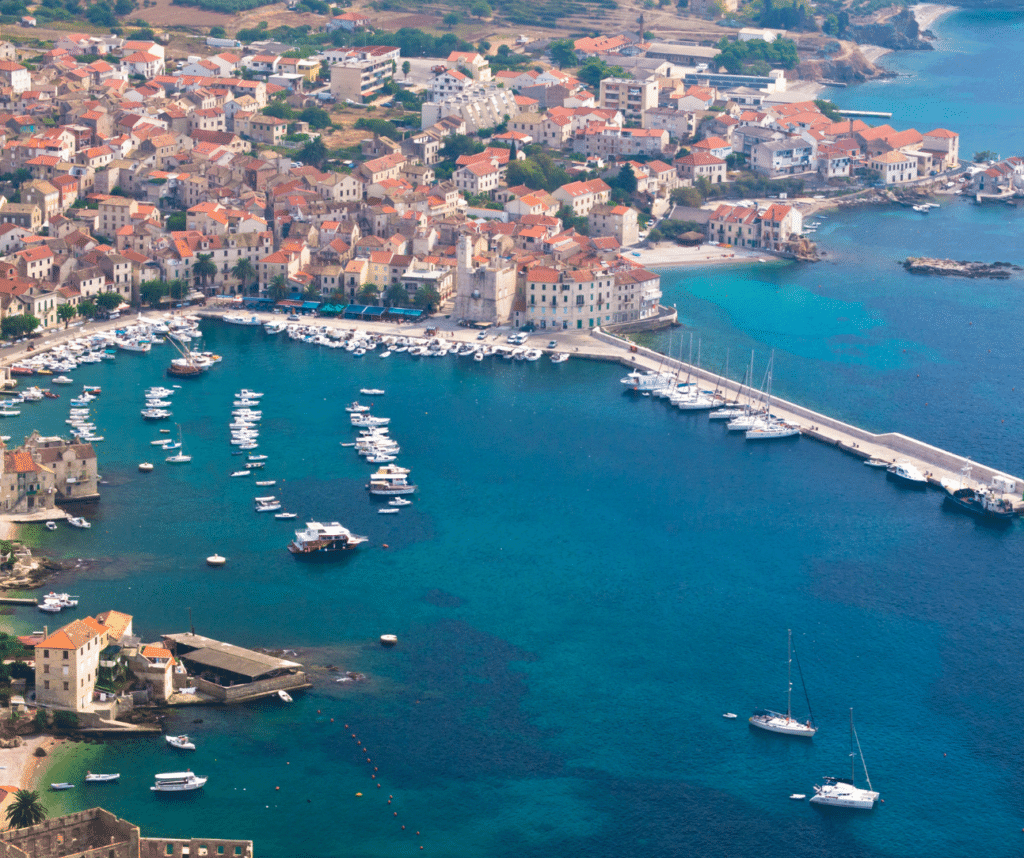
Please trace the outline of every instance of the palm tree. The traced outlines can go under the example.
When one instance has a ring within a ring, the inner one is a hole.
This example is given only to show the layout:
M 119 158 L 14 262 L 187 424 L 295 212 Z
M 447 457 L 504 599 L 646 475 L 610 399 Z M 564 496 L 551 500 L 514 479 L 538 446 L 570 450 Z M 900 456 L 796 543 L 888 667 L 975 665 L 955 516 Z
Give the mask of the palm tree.
M 417 291 L 415 297 L 416 304 L 428 313 L 434 312 L 440 303 L 441 297 L 437 290 L 430 286 L 422 286 Z
M 311 282 L 303 289 L 303 297 L 307 300 L 318 300 L 322 297 L 320 289 L 316 285 L 315 283 Z
M 46 819 L 48 813 L 40 800 L 39 793 L 26 789 L 19 789 L 14 795 L 14 799 L 5 812 L 10 828 L 25 828 L 39 823 Z
M 377 299 L 379 289 L 377 285 L 372 283 L 366 283 L 358 290 L 357 295 L 361 300 L 368 304 L 373 304 Z
M 393 284 L 385 291 L 384 298 L 387 305 L 392 307 L 399 306 L 403 306 L 408 303 L 408 293 L 406 288 L 400 284 Z
M 238 281 L 240 285 L 244 287 L 244 283 L 257 279 L 257 273 L 251 262 L 246 258 L 240 258 L 232 268 L 231 273 Z
M 208 280 L 218 274 L 218 269 L 216 265 L 212 260 L 214 254 L 203 254 L 201 253 L 196 255 L 196 261 L 192 267 L 193 275 L 205 287 Z
M 268 288 L 268 296 L 275 302 L 287 296 L 288 292 L 288 283 L 285 274 L 277 274 L 271 281 Z

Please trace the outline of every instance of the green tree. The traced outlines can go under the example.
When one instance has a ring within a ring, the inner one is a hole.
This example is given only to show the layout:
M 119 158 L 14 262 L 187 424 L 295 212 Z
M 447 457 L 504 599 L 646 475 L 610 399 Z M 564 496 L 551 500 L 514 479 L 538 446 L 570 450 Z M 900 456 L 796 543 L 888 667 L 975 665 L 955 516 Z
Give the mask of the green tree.
M 196 255 L 196 260 L 192 267 L 192 272 L 195 279 L 200 282 L 205 287 L 210 279 L 215 277 L 218 273 L 218 268 L 213 261 L 213 253 L 206 254 L 200 253 Z
M 227 34 L 223 26 L 212 26 L 209 31 L 209 36 L 213 38 L 225 38 Z
M 552 41 L 549 46 L 549 54 L 553 63 L 557 64 L 561 68 L 576 67 L 578 63 L 574 49 L 574 42 L 570 39 Z
M 379 288 L 376 284 L 370 283 L 366 283 L 357 291 L 357 296 L 364 304 L 371 305 L 375 304 L 378 298 Z
M 166 220 L 166 227 L 168 231 L 182 231 L 186 230 L 187 220 L 186 214 L 183 210 L 179 212 L 175 212 L 169 215 Z
M 442 17 L 442 22 L 446 28 L 451 29 L 458 25 L 460 21 L 460 16 L 454 12 L 449 12 Z
M 151 306 L 156 306 L 160 303 L 160 299 L 169 292 L 168 284 L 161 280 L 149 280 L 141 283 L 139 289 L 140 301 Z
M 416 292 L 414 302 L 417 306 L 429 313 L 435 312 L 440 303 L 441 297 L 437 290 L 430 286 L 421 286 Z
M 998 153 L 991 150 L 982 150 L 974 154 L 973 159 L 974 163 L 981 163 L 989 161 L 994 161 L 998 160 Z
M 587 84 L 596 91 L 600 89 L 600 81 L 605 78 L 612 77 L 623 77 L 627 75 L 621 67 L 609 65 L 601 59 L 594 57 L 589 57 L 576 74 L 577 78 Z
M 257 279 L 257 272 L 251 262 L 246 258 L 242 258 L 231 268 L 231 273 L 238 281 L 241 286 L 244 286 L 247 282 L 251 282 Z
M 620 169 L 615 181 L 615 186 L 623 193 L 629 195 L 636 194 L 638 187 L 638 182 L 630 164 L 626 163 Z
M 77 713 L 63 710 L 56 710 L 53 714 L 54 728 L 65 731 L 78 729 L 79 725 L 79 719 Z
M 118 292 L 106 291 L 96 295 L 94 300 L 97 309 L 109 312 L 120 306 L 123 302 L 122 296 Z
M 63 321 L 65 324 L 65 329 L 67 330 L 69 323 L 77 314 L 76 308 L 70 304 L 62 304 L 57 307 L 56 314 L 59 321 Z
M 0 323 L 0 336 L 6 339 L 11 339 L 25 336 L 35 330 L 40 324 L 40 320 L 32 314 L 21 314 L 5 317 Z
M 176 278 L 168 284 L 170 297 L 175 300 L 180 300 L 184 298 L 188 291 L 188 284 L 184 279 Z
M 95 317 L 97 310 L 97 306 L 95 301 L 91 299 L 84 299 L 79 302 L 77 309 L 78 314 L 84 318 L 91 318 Z
M 319 287 L 311 281 L 303 290 L 302 294 L 304 299 L 309 301 L 320 300 L 322 296 Z
M 832 101 L 821 99 L 815 99 L 814 103 L 822 113 L 833 122 L 840 122 L 845 119 L 838 111 L 837 107 Z
M 322 108 L 314 106 L 305 107 L 299 114 L 297 118 L 301 121 L 307 123 L 310 127 L 318 130 L 329 127 L 332 123 L 330 115 L 327 111 Z
M 477 154 L 484 151 L 484 145 L 474 138 L 467 135 L 456 134 L 447 137 L 440 153 L 442 160 L 454 162 L 459 156 Z
M 470 14 L 479 18 L 487 18 L 491 17 L 492 13 L 491 7 L 483 0 L 477 0 L 470 6 Z
M 408 75 L 411 70 L 411 63 L 407 60 L 405 60 L 402 65 L 402 71 L 403 75 L 407 80 Z
M 15 793 L 13 802 L 9 805 L 6 811 L 7 820 L 10 828 L 25 828 L 39 823 L 45 820 L 47 816 L 47 812 L 41 801 L 38 792 L 25 789 L 20 789 Z
M 268 287 L 268 296 L 275 302 L 287 297 L 289 290 L 287 278 L 284 274 L 277 274 L 271 281 Z
M 391 307 L 406 306 L 408 303 L 408 293 L 406 288 L 400 284 L 393 284 L 387 288 L 384 294 L 384 301 L 386 305 Z
M 322 170 L 326 165 L 329 155 L 327 148 L 320 137 L 316 137 L 305 144 L 297 153 L 297 157 L 302 163 L 316 167 L 318 170 Z

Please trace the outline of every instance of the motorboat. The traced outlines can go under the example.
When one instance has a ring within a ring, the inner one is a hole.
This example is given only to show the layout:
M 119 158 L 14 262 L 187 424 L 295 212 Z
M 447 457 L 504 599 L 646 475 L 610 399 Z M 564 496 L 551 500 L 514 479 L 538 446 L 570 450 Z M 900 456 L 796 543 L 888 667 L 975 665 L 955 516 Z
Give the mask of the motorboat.
M 729 720 L 733 720 L 737 719 L 737 715 L 735 713 L 727 712 L 723 714 L 723 718 Z
M 411 505 L 412 501 L 405 498 L 400 497 L 396 497 L 389 500 L 389 505 L 397 507 Z
M 799 425 L 779 420 L 771 420 L 760 426 L 756 426 L 746 431 L 745 436 L 747 440 L 768 440 L 798 436 L 801 430 Z
M 972 466 L 968 464 L 963 467 L 960 480 L 941 479 L 941 484 L 946 493 L 943 501 L 953 508 L 979 518 L 1001 523 L 1010 523 L 1016 514 L 1013 503 L 999 492 L 995 479 L 991 487 L 971 485 L 969 481 Z
M 375 396 L 385 395 L 385 390 L 381 389 L 376 389 L 364 388 L 360 390 L 360 395 Z
M 226 562 L 226 558 L 216 553 L 206 558 L 207 565 L 214 567 L 223 566 Z
M 269 457 L 264 454 L 251 454 L 253 455 L 248 455 L 247 460 L 251 462 L 264 461 Z
M 167 744 L 174 748 L 181 750 L 195 750 L 196 746 L 187 735 L 181 735 L 175 736 L 165 735 L 165 740 Z
M 569 359 L 569 354 L 565 353 L 560 353 L 556 352 L 551 355 L 550 359 L 551 363 L 556 364 L 567 362 Z M 476 359 L 475 355 L 473 359 Z
M 344 408 L 348 413 L 362 413 L 370 411 L 370 406 L 360 404 L 357 400 Z
M 806 794 L 795 793 L 788 796 L 792 800 L 801 801 L 806 798 Z
M 54 791 L 62 791 L 69 790 L 74 788 L 74 784 L 64 782 L 58 783 L 51 783 L 50 788 Z
M 390 515 L 391 514 L 396 514 L 400 512 L 399 508 L 389 507 L 384 508 L 380 508 L 377 510 L 378 514 Z
M 251 470 L 239 470 L 231 473 L 230 477 L 242 477 L 251 475 Z
M 708 420 L 731 420 L 743 416 L 746 409 L 738 407 L 725 407 L 716 409 L 708 414 Z
M 191 791 L 202 788 L 209 778 L 197 776 L 190 771 L 155 774 L 155 784 L 149 788 L 156 792 L 176 792 Z
M 57 530 L 57 525 L 55 521 L 47 521 L 45 524 L 46 530 L 53 531 Z
M 297 517 L 297 514 L 292 512 L 280 512 L 275 514 L 275 519 L 289 520 Z
M 150 472 L 154 469 L 154 465 L 149 462 L 143 462 L 138 465 L 138 470 L 141 472 Z
M 82 517 L 69 517 L 67 520 L 70 525 L 77 528 L 84 529 L 91 528 L 91 523 Z
M 64 385 L 73 383 L 73 379 L 69 377 L 64 375 L 60 375 L 51 379 L 51 384 L 57 384 Z
M 916 467 L 905 460 L 902 460 L 888 465 L 886 469 L 888 478 L 904 486 L 915 488 L 926 488 L 928 484 L 927 479 L 923 473 Z
M 665 374 L 651 371 L 645 372 L 634 370 L 621 379 L 620 383 L 633 391 L 651 391 L 663 387 L 668 387 L 671 383 L 671 377 Z
M 269 502 L 256 504 L 255 508 L 255 512 L 260 513 L 269 512 L 273 512 L 281 509 L 282 507 L 281 503 L 276 501 Z
M 110 783 L 118 781 L 120 777 L 120 773 L 104 774 L 87 772 L 85 779 L 85 783 Z
M 302 556 L 322 555 L 356 548 L 358 545 L 368 541 L 368 537 L 356 536 L 338 522 L 323 523 L 312 521 L 306 523 L 306 530 L 295 531 L 295 538 L 288 546 L 288 551 L 295 555 Z
M 891 463 L 881 459 L 873 458 L 864 460 L 863 464 L 869 467 L 876 468 L 887 468 Z
M 293 698 L 285 690 L 279 689 L 276 694 L 276 695 L 282 702 L 287 703 L 293 703 Z

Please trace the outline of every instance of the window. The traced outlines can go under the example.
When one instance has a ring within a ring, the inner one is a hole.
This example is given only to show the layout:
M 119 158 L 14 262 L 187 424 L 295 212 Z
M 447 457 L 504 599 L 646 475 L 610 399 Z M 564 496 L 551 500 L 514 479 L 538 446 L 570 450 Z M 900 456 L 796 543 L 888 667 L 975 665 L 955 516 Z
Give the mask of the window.
M 45 680 L 44 683 L 44 688 L 45 690 L 49 690 L 50 685 L 49 680 Z
M 49 651 L 48 649 L 43 651 L 43 655 L 44 659 L 48 659 L 49 657 Z
M 63 689 L 64 691 L 68 691 L 69 689 L 69 684 L 68 682 L 64 682 L 63 685 Z
M 64 652 L 63 650 L 63 659 L 68 661 L 69 657 L 69 652 L 65 650 Z

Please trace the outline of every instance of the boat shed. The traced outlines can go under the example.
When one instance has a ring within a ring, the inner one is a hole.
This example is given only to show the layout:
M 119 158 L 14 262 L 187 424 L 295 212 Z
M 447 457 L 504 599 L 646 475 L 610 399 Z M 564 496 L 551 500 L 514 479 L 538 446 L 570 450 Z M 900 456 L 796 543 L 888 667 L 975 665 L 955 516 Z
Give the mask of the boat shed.
M 192 633 L 163 635 L 164 645 L 186 666 L 199 693 L 221 702 L 240 702 L 275 694 L 280 690 L 293 690 L 310 686 L 301 664 Z

